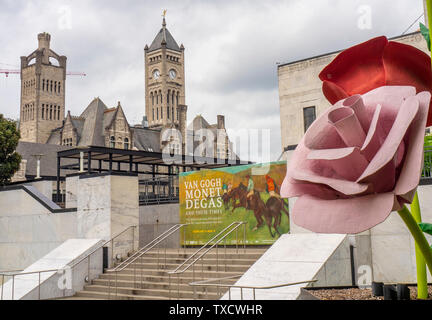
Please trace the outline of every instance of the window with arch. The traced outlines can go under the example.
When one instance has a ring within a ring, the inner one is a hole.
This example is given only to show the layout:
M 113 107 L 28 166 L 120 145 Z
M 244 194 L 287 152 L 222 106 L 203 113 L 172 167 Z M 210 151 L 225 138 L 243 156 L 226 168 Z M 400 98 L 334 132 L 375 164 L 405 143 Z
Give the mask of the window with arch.
M 171 107 L 167 106 L 167 119 L 170 119 L 170 108 Z
M 115 148 L 115 138 L 116 137 L 112 136 L 110 138 L 110 148 Z
M 124 140 L 124 149 L 127 149 L 125 150 L 129 149 L 129 140 L 130 139 L 126 138 Z

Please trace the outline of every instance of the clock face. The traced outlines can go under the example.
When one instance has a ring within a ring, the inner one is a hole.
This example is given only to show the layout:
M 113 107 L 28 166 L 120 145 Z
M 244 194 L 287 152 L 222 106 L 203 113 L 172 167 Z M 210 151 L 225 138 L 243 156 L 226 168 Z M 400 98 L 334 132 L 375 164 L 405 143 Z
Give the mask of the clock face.
M 176 71 L 173 69 L 172 68 L 169 72 L 169 75 L 171 79 L 175 79 L 176 77 Z
M 156 70 L 153 71 L 153 77 L 154 79 L 158 79 L 160 76 L 160 71 L 156 69 Z

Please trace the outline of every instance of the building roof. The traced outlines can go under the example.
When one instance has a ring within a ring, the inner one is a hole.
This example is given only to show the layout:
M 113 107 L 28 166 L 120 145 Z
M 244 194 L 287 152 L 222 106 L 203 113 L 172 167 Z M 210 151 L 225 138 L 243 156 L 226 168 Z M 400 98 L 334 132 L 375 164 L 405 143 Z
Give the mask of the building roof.
M 133 142 L 134 146 L 139 150 L 158 152 L 161 152 L 160 147 L 160 131 L 152 129 L 139 127 L 132 127 L 133 135 Z
M 79 146 L 88 146 L 92 145 L 97 146 L 105 146 L 104 129 L 104 111 L 108 109 L 99 97 L 98 97 L 93 100 L 80 116 L 80 117 L 85 119 L 81 132 L 78 131 L 78 133 L 81 138 L 78 143 Z
M 37 159 L 34 155 L 44 155 L 41 157 L 40 164 L 41 168 L 40 175 L 44 177 L 56 177 L 57 173 L 56 171 L 57 165 L 57 152 L 66 150 L 71 149 L 71 147 L 52 144 L 45 144 L 35 143 L 29 142 L 19 141 L 16 151 L 21 155 L 23 159 L 27 160 L 25 176 L 36 176 Z
M 166 48 L 169 49 L 176 51 L 181 51 L 181 49 L 171 34 L 166 27 L 165 19 L 164 17 L 162 27 L 159 32 L 156 36 L 149 48 L 149 51 L 154 51 L 162 48 L 162 44 L 166 42 Z
M 305 58 L 293 61 L 282 63 L 277 66 L 278 69 L 282 67 L 298 63 L 310 60 L 319 58 L 336 54 L 341 52 L 345 50 L 346 49 L 343 49 L 339 50 L 322 54 Z M 390 42 L 392 40 L 397 40 L 401 38 L 411 36 L 420 33 L 419 31 L 415 31 L 415 32 L 405 34 L 389 38 Z

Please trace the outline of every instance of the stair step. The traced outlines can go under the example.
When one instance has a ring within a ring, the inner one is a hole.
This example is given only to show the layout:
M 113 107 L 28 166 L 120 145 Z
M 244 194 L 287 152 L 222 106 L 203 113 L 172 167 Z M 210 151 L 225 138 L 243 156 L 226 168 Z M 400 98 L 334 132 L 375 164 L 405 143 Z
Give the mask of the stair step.
M 254 258 L 244 258 L 242 257 L 234 260 L 232 259 L 224 259 L 223 254 L 219 259 L 207 257 L 204 258 L 204 262 L 208 264 L 215 265 L 217 262 L 220 265 L 224 265 L 225 263 L 233 265 L 251 265 L 258 259 Z M 147 257 L 146 255 L 136 259 L 132 264 L 139 263 L 139 264 L 144 263 L 148 264 L 151 263 L 155 264 L 159 263 L 160 264 L 165 263 L 165 258 L 164 256 L 158 258 L 156 257 Z M 173 264 L 178 265 L 182 263 L 186 260 L 185 258 L 171 257 L 167 257 L 166 262 L 169 264 Z M 121 263 L 116 263 L 115 266 L 119 266 Z
M 213 299 L 217 299 L 221 296 L 215 292 L 208 292 L 208 294 L 203 294 L 202 291 L 197 291 L 194 296 L 193 288 L 186 291 L 177 289 L 177 286 L 171 288 L 171 292 L 169 289 L 146 289 L 130 287 L 123 287 L 111 288 L 111 294 L 113 295 L 120 294 L 142 296 L 158 296 L 165 297 L 193 299 L 207 299 L 205 298 Z M 85 285 L 85 291 L 109 293 L 109 288 L 106 286 L 94 285 Z
M 133 272 L 136 270 L 136 272 L 141 272 L 141 269 L 144 269 L 144 272 L 149 271 L 155 270 L 170 271 L 176 269 L 178 266 L 178 264 L 167 264 L 147 263 L 134 263 L 129 265 L 124 269 L 118 272 L 128 271 Z M 203 270 L 206 271 L 221 271 L 244 272 L 249 269 L 250 265 L 225 265 L 219 264 L 218 266 L 209 264 L 207 264 L 205 260 L 203 265 L 201 262 L 197 262 L 194 266 L 195 272 Z M 192 270 L 192 266 L 188 269 Z M 107 271 L 110 272 L 115 272 L 113 271 Z
M 132 280 L 117 280 L 117 287 L 128 288 L 135 288 L 135 287 L 143 289 L 162 289 L 169 290 L 169 282 L 163 282 L 149 281 L 143 280 L 142 283 L 139 279 L 135 282 Z M 171 283 L 172 289 L 177 290 L 178 286 L 182 291 L 193 291 L 194 287 L 188 284 L 194 280 L 190 279 L 191 281 L 181 282 L 179 286 L 177 282 L 172 281 Z M 111 285 L 108 279 L 96 279 L 92 281 L 92 285 L 96 285 L 108 287 L 115 287 L 116 284 L 112 280 Z M 210 286 L 206 288 L 210 292 L 216 292 L 224 290 L 223 288 L 218 288 L 214 286 Z M 238 279 L 231 279 L 229 280 L 220 281 L 221 284 L 234 284 Z M 206 290 L 202 287 L 195 287 L 195 291 L 201 291 Z
M 171 283 L 176 284 L 179 282 L 187 284 L 194 281 L 192 274 L 183 275 L 178 276 L 173 274 L 171 277 Z M 215 279 L 225 277 L 229 277 L 239 275 L 239 273 L 215 273 L 210 276 L 202 277 L 195 273 L 195 281 L 207 279 Z M 152 282 L 169 282 L 170 280 L 168 276 L 159 276 L 143 274 L 142 279 L 143 281 Z M 100 275 L 99 279 L 108 281 L 108 283 L 111 278 L 111 285 L 115 284 L 115 275 L 107 275 L 106 273 Z M 134 275 L 123 275 L 119 274 L 117 277 L 117 281 L 134 281 Z M 137 274 L 135 278 L 136 282 L 141 281 L 141 275 Z
M 203 278 L 201 277 L 210 278 L 219 278 L 238 275 L 239 274 L 244 273 L 244 271 L 241 272 L 237 271 L 221 271 L 221 268 L 219 271 L 213 270 L 205 270 L 202 273 L 200 268 L 195 267 L 195 271 L 193 271 L 191 266 L 191 268 L 182 273 L 174 274 L 169 274 L 167 270 L 146 269 L 146 270 L 142 269 L 143 276 L 146 275 L 150 275 L 162 277 L 167 277 L 171 276 L 171 278 L 178 277 L 178 276 L 183 277 L 183 276 L 192 277 L 193 274 L 195 274 L 195 278 Z M 125 270 L 117 272 L 117 277 L 123 276 L 138 277 L 142 275 L 139 269 L 137 269 L 134 273 L 134 269 L 125 269 Z M 115 279 L 115 272 L 108 271 L 103 275 L 108 275 Z

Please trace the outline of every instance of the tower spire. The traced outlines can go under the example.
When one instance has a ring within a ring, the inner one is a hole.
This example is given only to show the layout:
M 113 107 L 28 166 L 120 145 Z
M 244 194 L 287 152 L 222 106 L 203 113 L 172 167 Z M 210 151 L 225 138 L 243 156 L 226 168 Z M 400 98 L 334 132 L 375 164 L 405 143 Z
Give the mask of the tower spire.
M 163 16 L 162 27 L 163 31 L 162 34 L 163 36 L 161 44 L 162 42 L 162 44 L 166 44 L 167 40 L 166 42 L 166 22 L 165 18 L 167 10 L 168 9 L 164 9 L 163 11 L 162 18 Z

